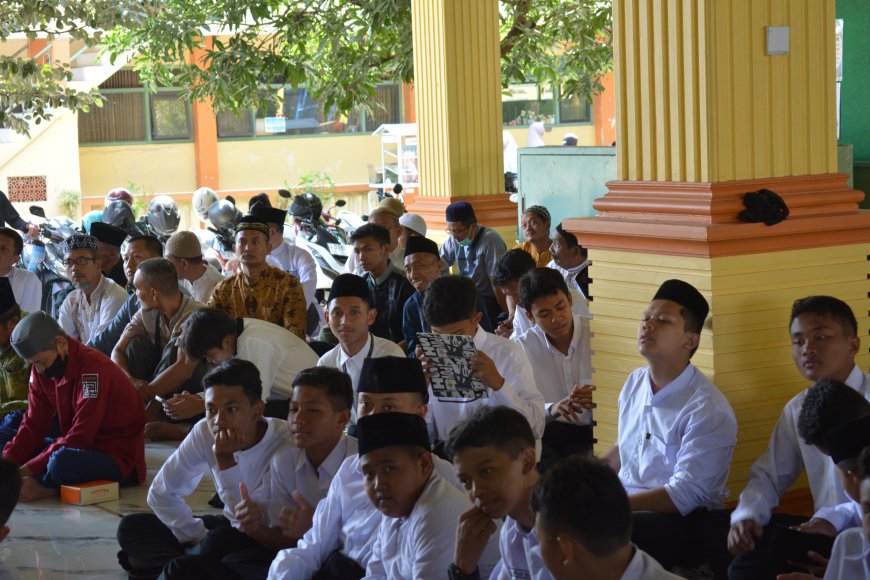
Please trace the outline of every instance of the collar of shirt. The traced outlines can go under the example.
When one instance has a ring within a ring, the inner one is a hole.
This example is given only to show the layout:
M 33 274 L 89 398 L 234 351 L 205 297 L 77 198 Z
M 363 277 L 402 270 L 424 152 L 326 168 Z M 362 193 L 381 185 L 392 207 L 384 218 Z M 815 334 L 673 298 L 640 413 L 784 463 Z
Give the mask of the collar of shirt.
M 265 421 L 267 427 L 262 438 L 256 444 L 249 448 L 244 450 L 234 452 L 233 455 L 237 463 L 241 465 L 244 462 L 247 467 L 252 462 L 256 462 L 262 453 L 273 445 L 273 439 L 282 435 L 276 431 L 280 430 L 287 432 L 286 421 L 264 417 L 259 420 Z
M 92 304 L 95 302 L 99 302 L 100 298 L 105 294 L 107 286 L 110 282 L 108 278 L 104 275 L 101 275 L 100 281 L 94 291 L 91 295 L 89 300 L 84 291 L 82 291 L 82 297 L 87 304 Z
M 278 269 L 274 267 L 266 264 L 262 272 L 258 275 L 256 279 L 252 279 L 241 269 L 238 275 L 242 284 L 250 288 L 255 288 L 259 285 L 272 279 L 274 271 Z
M 862 388 L 864 385 L 864 374 L 858 366 L 857 364 L 856 364 L 844 382 L 847 385 L 857 391 L 861 392 Z
M 388 260 L 388 264 L 386 269 L 384 273 L 378 278 L 374 278 L 370 272 L 366 272 L 367 279 L 372 280 L 376 286 L 380 286 L 388 279 L 395 269 L 391 260 Z
M 334 477 L 343 462 L 348 454 L 348 437 L 343 435 L 337 444 L 320 466 L 316 468 L 311 464 L 305 451 L 299 454 L 295 468 L 296 474 L 309 470 L 313 471 L 316 475 L 317 480 L 323 474 L 330 480 Z
M 695 373 L 695 367 L 690 362 L 684 370 L 670 383 L 662 388 L 656 393 L 653 393 L 653 387 L 651 381 L 651 371 L 647 369 L 645 380 L 647 387 L 645 390 L 649 397 L 649 404 L 654 406 L 672 395 L 689 388 Z
M 482 350 L 487 341 L 488 337 L 486 331 L 482 329 L 481 325 L 478 325 L 474 334 L 473 339 L 475 346 L 478 350 Z
M 366 341 L 363 346 L 355 355 L 351 356 L 346 353 L 343 347 L 339 344 L 338 361 L 337 359 L 338 368 L 343 368 L 346 363 L 350 361 L 361 368 L 362 364 L 368 353 L 372 345 L 373 336 L 370 332 Z

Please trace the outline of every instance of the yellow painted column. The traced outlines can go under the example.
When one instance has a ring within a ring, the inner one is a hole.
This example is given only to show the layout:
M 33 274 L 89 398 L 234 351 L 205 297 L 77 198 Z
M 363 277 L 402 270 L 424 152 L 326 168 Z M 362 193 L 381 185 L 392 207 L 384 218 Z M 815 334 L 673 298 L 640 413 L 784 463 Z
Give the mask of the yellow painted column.
M 835 0 L 614 0 L 614 55 L 617 116 L 617 181 L 608 183 L 608 193 L 594 204 L 600 213 L 596 218 L 569 220 L 568 229 L 575 232 L 591 257 L 594 380 L 598 387 L 597 432 L 600 452 L 615 443 L 617 430 L 616 400 L 627 374 L 645 362 L 637 353 L 636 336 L 642 311 L 662 281 L 677 277 L 696 285 L 712 306 L 694 362 L 711 377 L 733 405 L 740 426 L 729 486 L 734 500 L 747 480 L 749 467 L 765 449 L 771 430 L 787 400 L 807 386 L 791 360 L 788 320 L 793 300 L 813 294 L 829 294 L 845 300 L 856 313 L 863 345 L 857 361 L 865 372 L 870 364 L 867 280 L 870 273 L 870 215 L 857 210 L 863 194 L 848 187 L 845 175 L 836 173 L 834 45 Z M 791 210 L 787 220 L 772 226 L 737 221 L 745 193 L 765 188 L 778 192 Z M 765 34 L 768 26 L 789 26 L 790 46 L 787 55 L 767 55 Z M 788 501 L 802 496 L 800 488 L 783 503 L 792 513 L 806 507 Z
M 420 192 L 410 209 L 423 215 L 436 241 L 444 225 L 444 207 L 460 197 L 473 204 L 480 222 L 487 226 L 510 231 L 510 239 L 515 237 L 516 209 L 504 193 L 499 26 L 499 0 L 412 0 L 412 22 L 415 79 L 414 92 L 418 137 Z

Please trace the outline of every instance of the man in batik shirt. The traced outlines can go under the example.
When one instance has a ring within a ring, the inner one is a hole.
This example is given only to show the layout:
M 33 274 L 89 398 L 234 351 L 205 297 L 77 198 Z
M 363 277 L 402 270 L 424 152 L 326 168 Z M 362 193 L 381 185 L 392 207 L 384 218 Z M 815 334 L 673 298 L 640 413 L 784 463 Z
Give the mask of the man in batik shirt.
M 271 251 L 268 224 L 246 215 L 236 228 L 235 243 L 235 252 L 240 261 L 241 271 L 219 283 L 213 290 L 208 306 L 222 310 L 234 318 L 254 318 L 274 323 L 284 327 L 304 339 L 306 326 L 306 302 L 301 284 L 297 278 L 277 268 L 267 265 L 266 258 Z

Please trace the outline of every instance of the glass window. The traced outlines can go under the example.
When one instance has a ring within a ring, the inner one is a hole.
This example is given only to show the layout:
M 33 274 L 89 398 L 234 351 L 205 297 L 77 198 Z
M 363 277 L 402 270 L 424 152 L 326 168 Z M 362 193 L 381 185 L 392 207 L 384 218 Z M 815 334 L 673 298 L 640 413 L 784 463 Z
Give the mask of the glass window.
M 151 113 L 151 138 L 155 140 L 188 139 L 192 137 L 190 113 L 187 103 L 178 98 L 179 91 L 157 93 L 150 95 Z
M 371 114 L 366 115 L 366 131 L 370 132 L 385 124 L 396 124 L 401 123 L 401 90 L 399 85 L 381 85 L 376 88 L 377 94 L 376 98 L 377 104 Z
M 555 123 L 555 106 L 552 91 L 548 90 L 541 91 L 535 84 L 522 84 L 518 85 L 510 85 L 502 97 L 503 121 L 504 125 L 519 126 L 529 125 L 534 122 L 541 121 L 550 124 Z
M 559 104 L 559 123 L 580 123 L 591 121 L 591 116 L 589 104 L 578 96 L 560 99 Z
M 222 111 L 216 114 L 218 138 L 235 137 L 251 137 L 254 133 L 254 120 L 252 112 L 237 114 L 230 111 Z
M 146 141 L 145 116 L 145 92 L 124 92 L 122 93 L 103 93 L 104 102 L 102 107 L 91 107 L 88 113 L 78 113 L 79 139 L 80 143 L 96 143 Z

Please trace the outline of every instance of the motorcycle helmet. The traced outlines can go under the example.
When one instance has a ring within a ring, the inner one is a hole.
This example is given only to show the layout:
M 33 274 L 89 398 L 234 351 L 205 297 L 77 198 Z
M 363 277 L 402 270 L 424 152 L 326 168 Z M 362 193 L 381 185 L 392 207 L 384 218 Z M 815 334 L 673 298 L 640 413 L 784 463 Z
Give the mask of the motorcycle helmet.
M 237 210 L 233 203 L 227 200 L 218 200 L 211 205 L 207 212 L 207 216 L 209 220 L 215 228 L 220 228 L 228 225 L 232 225 L 236 218 Z
M 208 216 L 210 207 L 219 199 L 216 193 L 211 188 L 205 187 L 201 187 L 194 192 L 192 200 L 192 204 L 194 209 L 201 219 L 205 219 Z
M 135 229 L 135 217 L 131 205 L 120 199 L 116 199 L 109 202 L 104 209 L 102 222 L 115 226 L 127 232 L 133 232 Z
M 133 198 L 131 193 L 127 189 L 123 188 L 115 188 L 108 192 L 105 198 L 104 204 L 107 205 L 114 200 L 120 200 L 125 202 L 132 207 L 133 202 Z
M 154 198 L 150 203 L 147 218 L 147 222 L 153 231 L 162 236 L 168 236 L 174 233 L 178 228 L 180 224 L 180 214 L 178 206 L 174 199 L 167 195 L 161 195 Z
M 289 209 L 289 213 L 295 217 L 315 223 L 320 219 L 323 207 L 321 200 L 314 193 L 308 192 L 294 197 Z
M 99 222 L 103 221 L 103 210 L 94 210 L 89 212 L 83 217 L 82 222 L 83 229 L 86 234 L 90 234 L 91 224 L 95 222 Z

